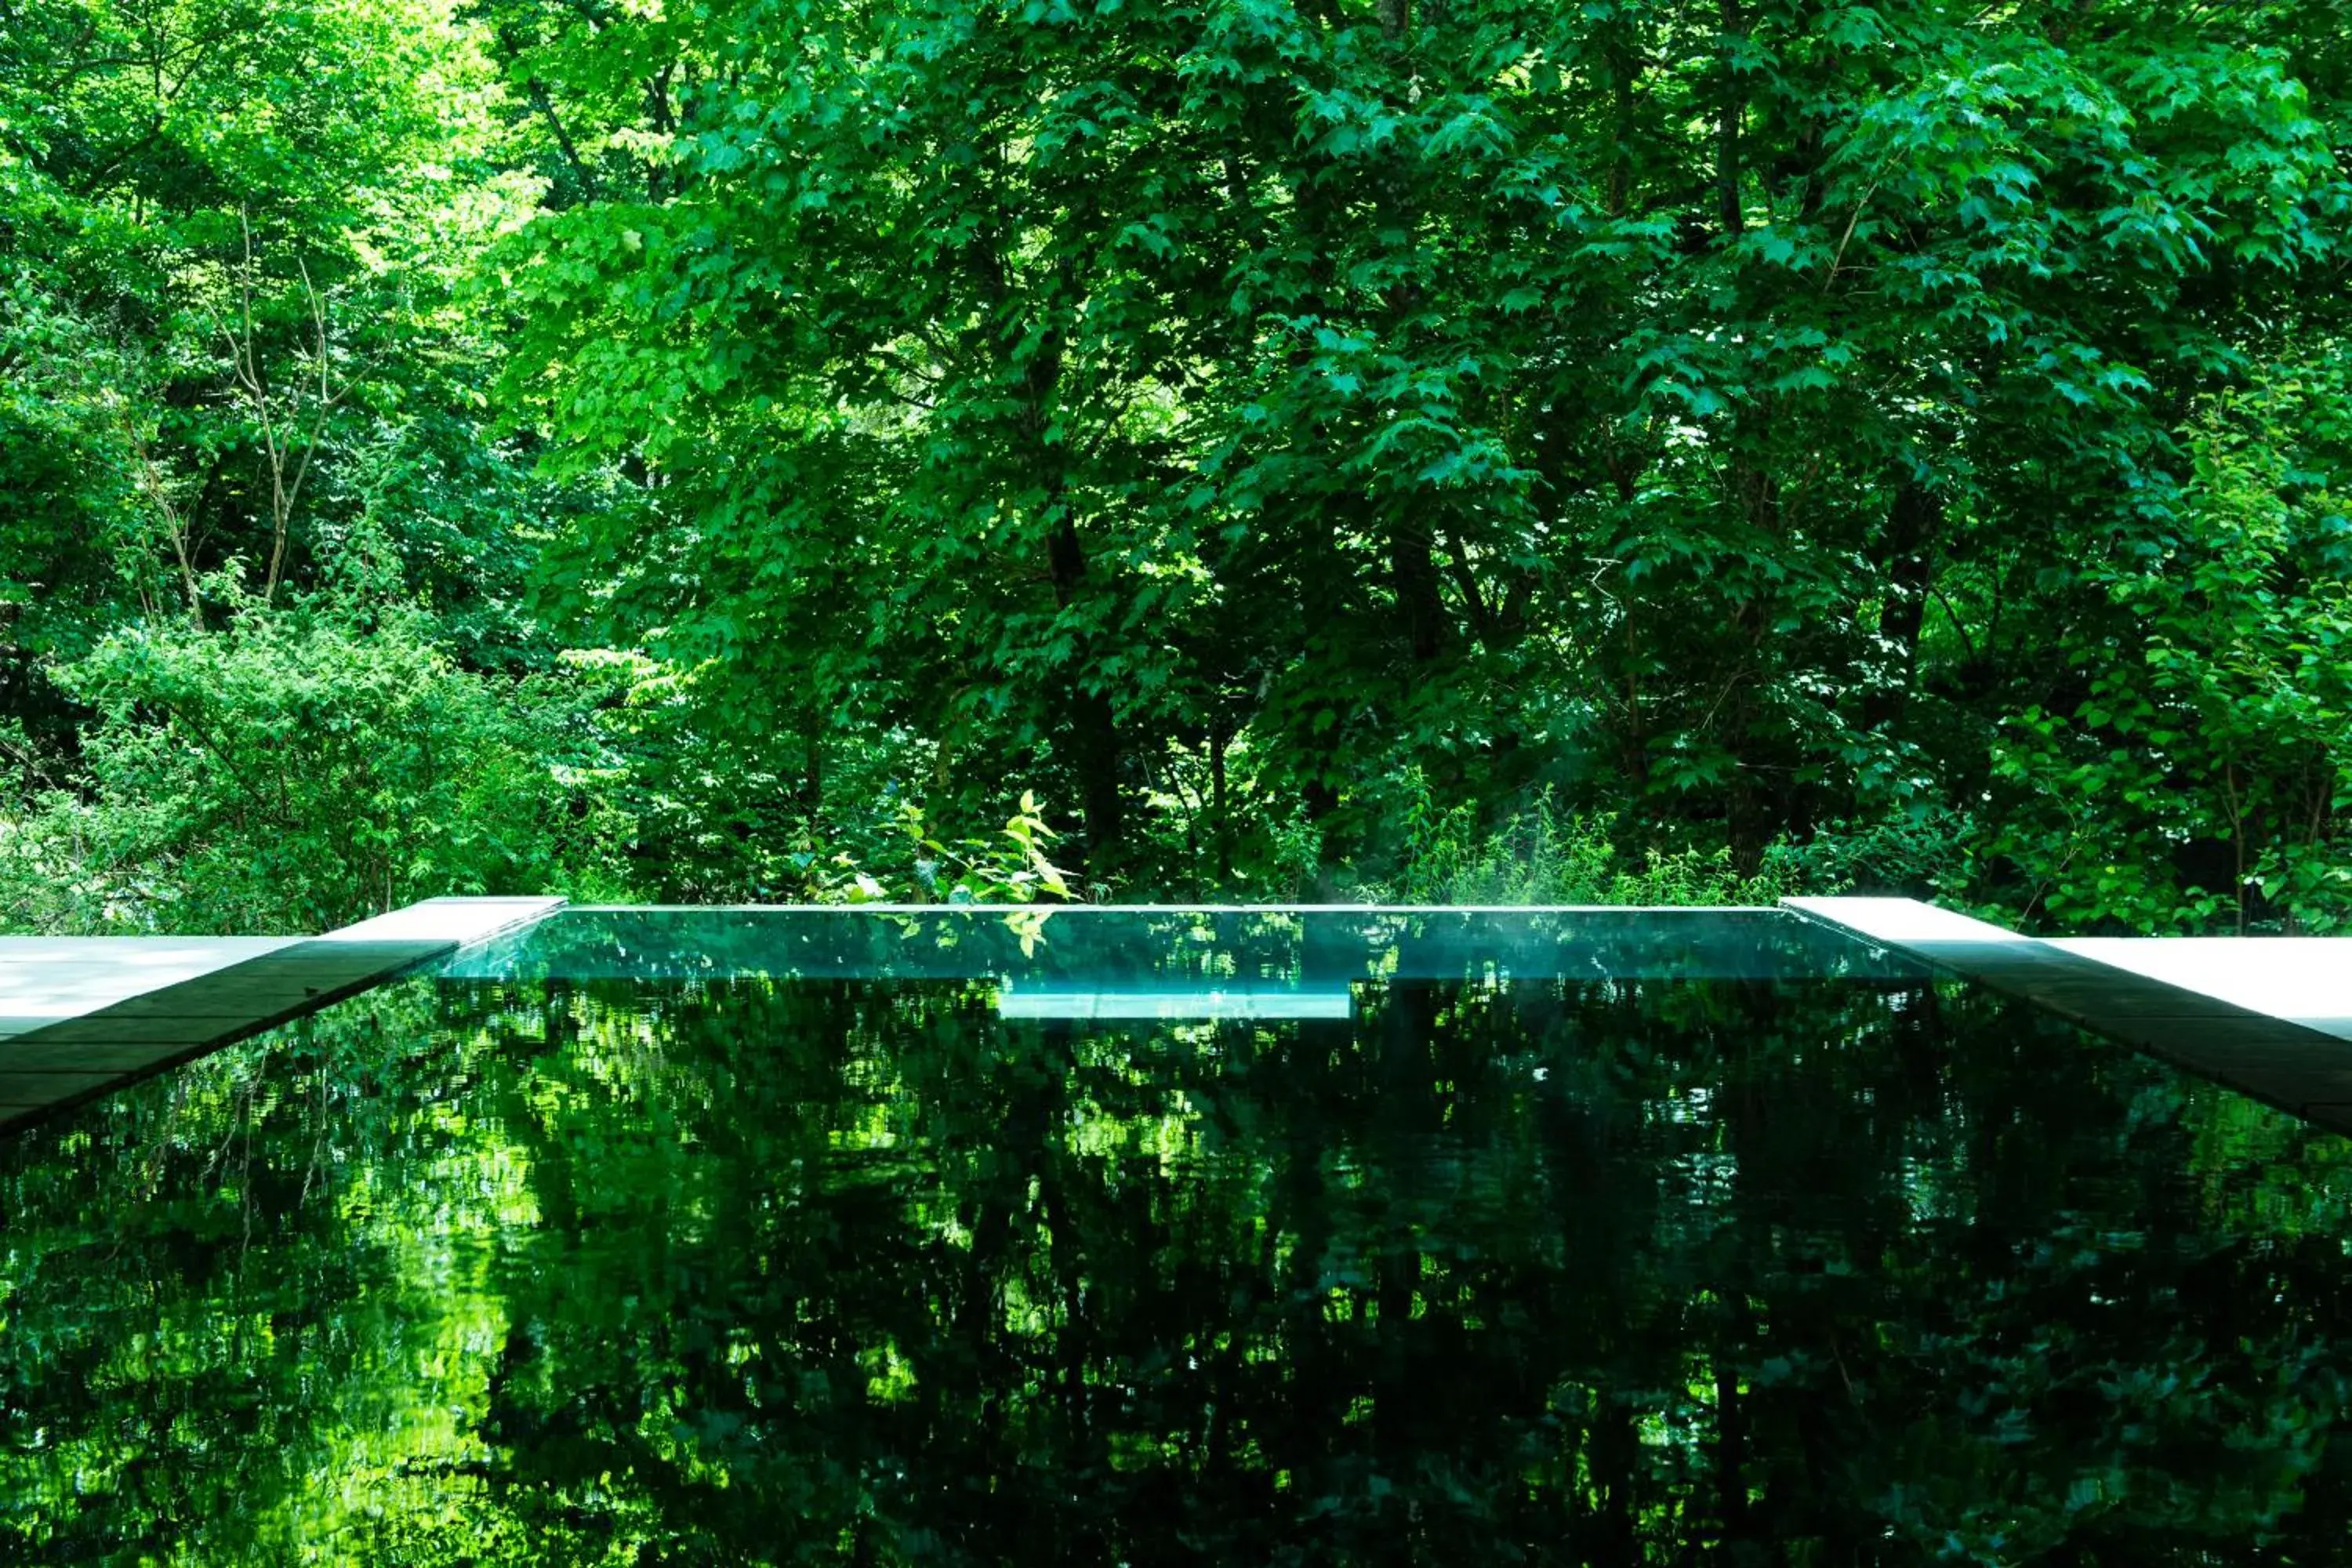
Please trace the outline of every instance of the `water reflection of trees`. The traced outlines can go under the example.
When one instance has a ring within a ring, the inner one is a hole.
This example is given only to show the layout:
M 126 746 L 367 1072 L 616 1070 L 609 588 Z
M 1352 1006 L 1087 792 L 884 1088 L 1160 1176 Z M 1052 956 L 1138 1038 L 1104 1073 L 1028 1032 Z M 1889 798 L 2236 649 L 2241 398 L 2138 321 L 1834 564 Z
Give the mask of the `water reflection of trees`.
M 2346 1171 L 2341 1142 L 1979 999 L 1894 992 L 1527 984 L 1370 993 L 1353 1023 L 1158 1025 L 1116 1031 L 999 1021 L 983 985 L 640 988 L 620 983 L 388 993 L 19 1141 L 5 1157 L 0 1542 L 35 1561 L 1789 1563 L 2334 1561 L 2352 1487 L 2327 1440 L 2345 1390 Z

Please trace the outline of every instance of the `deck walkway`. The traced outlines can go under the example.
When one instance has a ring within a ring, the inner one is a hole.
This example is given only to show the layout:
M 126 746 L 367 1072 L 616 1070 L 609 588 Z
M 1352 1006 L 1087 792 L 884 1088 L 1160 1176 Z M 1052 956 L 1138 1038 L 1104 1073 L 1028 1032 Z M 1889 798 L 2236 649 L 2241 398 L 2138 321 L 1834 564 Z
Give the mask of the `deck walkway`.
M 563 900 L 532 899 L 436 899 L 321 936 L 308 938 L 0 938 L 0 1130 L 65 1109 L 312 1012 L 406 972 L 550 913 Z
M 2252 938 L 2050 939 L 2049 945 L 2352 1041 L 2352 939 L 2260 937 Z
M 1784 899 L 1783 904 L 1806 916 L 2021 999 L 2336 1131 L 2352 1131 L 2352 943 L 2330 939 L 2036 939 L 1904 898 Z

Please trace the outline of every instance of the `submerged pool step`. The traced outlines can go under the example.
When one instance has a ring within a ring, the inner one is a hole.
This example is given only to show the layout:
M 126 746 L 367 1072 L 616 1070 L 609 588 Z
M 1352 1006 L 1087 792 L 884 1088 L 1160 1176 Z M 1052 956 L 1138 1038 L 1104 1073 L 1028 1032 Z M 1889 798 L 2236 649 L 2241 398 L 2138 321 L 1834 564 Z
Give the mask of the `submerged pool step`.
M 1916 900 L 1875 898 L 1791 898 L 1782 905 L 1828 926 L 1903 952 L 2042 1008 L 2335 1131 L 2352 1132 L 2352 1043 L 2330 1015 L 2352 1015 L 2334 1000 L 2351 991 L 2352 942 L 2305 938 L 2296 952 L 2266 952 L 2278 939 L 2035 939 Z
M 77 1104 L 318 1010 L 562 907 L 562 899 L 436 899 L 320 937 L 274 939 L 7 939 L 0 942 L 0 1017 L 14 1025 L 0 1038 L 0 1130 Z

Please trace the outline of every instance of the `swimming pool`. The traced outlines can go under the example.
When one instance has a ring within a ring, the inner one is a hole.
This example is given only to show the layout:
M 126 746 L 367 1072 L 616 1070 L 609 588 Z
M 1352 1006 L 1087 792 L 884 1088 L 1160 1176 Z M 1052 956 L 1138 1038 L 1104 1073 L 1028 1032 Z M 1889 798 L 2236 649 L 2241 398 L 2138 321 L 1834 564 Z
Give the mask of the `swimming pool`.
M 441 1563 L 2324 1563 L 2352 1539 L 2352 1449 L 2333 1441 L 2352 1370 L 2352 1165 L 2343 1139 L 1892 952 L 1774 911 L 688 911 L 578 910 L 42 1124 L 0 1147 L 0 1560 Z

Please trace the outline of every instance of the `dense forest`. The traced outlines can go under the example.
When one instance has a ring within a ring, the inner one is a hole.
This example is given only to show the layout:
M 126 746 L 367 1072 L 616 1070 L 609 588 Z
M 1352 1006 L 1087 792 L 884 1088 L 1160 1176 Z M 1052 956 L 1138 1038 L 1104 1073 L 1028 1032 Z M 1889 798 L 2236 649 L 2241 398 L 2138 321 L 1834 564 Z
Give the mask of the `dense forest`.
M 0 0 L 0 922 L 15 930 L 301 930 L 437 892 L 538 890 L 668 900 L 993 897 L 1692 900 L 1855 887 L 1928 895 L 2053 930 L 2330 930 L 2352 921 L 2351 556 L 2352 18 L 2340 0 Z

